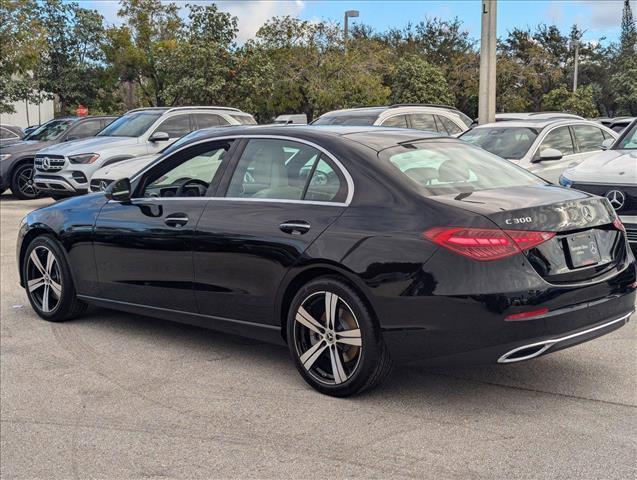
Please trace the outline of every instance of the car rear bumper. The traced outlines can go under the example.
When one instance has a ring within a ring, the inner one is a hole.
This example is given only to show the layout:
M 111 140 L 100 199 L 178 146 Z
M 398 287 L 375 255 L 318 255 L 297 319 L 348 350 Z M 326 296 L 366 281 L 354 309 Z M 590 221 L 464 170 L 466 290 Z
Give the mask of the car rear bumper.
M 497 320 L 487 319 L 476 303 L 473 307 L 474 316 L 467 307 L 458 312 L 455 317 L 448 318 L 446 324 L 441 322 L 436 328 L 383 330 L 383 337 L 396 363 L 418 362 L 430 366 L 468 365 L 477 364 L 504 363 L 526 360 L 582 343 L 610 332 L 624 325 L 635 310 L 636 293 L 633 285 L 614 293 L 606 298 L 578 303 L 528 320 L 508 321 L 501 317 Z M 449 299 L 449 304 L 455 303 L 454 299 Z M 483 320 L 486 325 L 480 325 Z

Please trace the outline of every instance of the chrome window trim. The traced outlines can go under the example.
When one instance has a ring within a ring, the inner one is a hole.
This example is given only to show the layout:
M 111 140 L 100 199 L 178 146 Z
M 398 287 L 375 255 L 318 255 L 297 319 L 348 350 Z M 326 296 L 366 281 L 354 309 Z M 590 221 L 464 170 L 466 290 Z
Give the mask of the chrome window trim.
M 225 140 L 246 139 L 271 139 L 292 141 L 309 145 L 327 156 L 336 166 L 340 170 L 346 181 L 348 190 L 347 196 L 344 202 L 327 202 L 300 200 L 270 199 L 252 198 L 222 197 L 182 197 L 185 199 L 202 198 L 216 200 L 223 200 L 265 202 L 292 203 L 340 206 L 349 206 L 352 200 L 354 193 L 354 183 L 352 177 L 340 161 L 331 153 L 321 146 L 313 142 L 299 138 L 281 135 L 232 135 L 206 138 L 183 146 L 171 153 L 170 156 L 174 155 L 183 150 L 200 144 Z M 167 157 L 160 157 L 144 168 L 131 178 L 131 182 L 136 180 Z M 182 198 L 167 197 L 173 200 L 181 200 Z M 151 199 L 156 198 L 166 199 L 166 197 L 150 197 Z

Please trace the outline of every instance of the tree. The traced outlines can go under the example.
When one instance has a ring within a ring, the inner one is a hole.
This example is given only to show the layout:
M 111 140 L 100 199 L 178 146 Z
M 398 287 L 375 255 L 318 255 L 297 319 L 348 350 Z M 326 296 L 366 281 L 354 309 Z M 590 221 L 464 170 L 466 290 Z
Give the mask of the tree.
M 389 91 L 383 84 L 386 68 L 386 48 L 376 40 L 364 40 L 348 42 L 347 50 L 343 44 L 343 31 L 337 26 L 327 22 L 309 22 L 286 16 L 273 18 L 260 28 L 257 34 L 256 45 L 265 52 L 274 68 L 272 94 L 268 101 L 268 108 L 272 113 L 297 112 L 305 113 L 309 121 L 324 111 L 354 106 L 371 105 L 386 101 Z
M 617 72 L 611 77 L 611 84 L 613 88 L 617 93 L 617 102 L 620 112 L 633 115 L 637 115 L 637 30 L 630 5 L 629 1 L 625 0 L 624 5 L 621 28 L 620 45 L 617 62 L 618 68 Z
M 37 83 L 33 76 L 33 72 L 37 69 L 40 59 L 40 53 L 45 45 L 44 32 L 38 9 L 38 5 L 35 0 L 0 0 L 0 43 L 1 47 L 0 64 L 0 113 L 14 113 L 13 102 L 22 100 L 33 101 L 38 97 Z
M 391 87 L 391 101 L 394 103 L 435 103 L 453 105 L 455 101 L 454 95 L 449 88 L 447 83 L 440 69 L 432 65 L 416 55 L 407 55 L 400 60 L 393 76 Z
M 570 91 L 566 86 L 562 85 L 543 96 L 543 104 L 546 109 L 574 113 L 589 118 L 597 116 L 599 114 L 593 98 L 593 89 L 591 85 L 578 88 L 575 92 Z

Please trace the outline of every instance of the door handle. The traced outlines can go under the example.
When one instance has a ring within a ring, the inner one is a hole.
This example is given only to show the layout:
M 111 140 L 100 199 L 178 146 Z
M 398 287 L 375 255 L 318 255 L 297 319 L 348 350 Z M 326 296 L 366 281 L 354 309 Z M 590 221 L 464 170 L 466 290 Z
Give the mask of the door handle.
M 176 213 L 167 216 L 164 220 L 165 224 L 172 227 L 181 227 L 187 224 L 190 218 L 184 213 Z
M 289 221 L 283 223 L 279 225 L 280 230 L 285 233 L 297 235 L 306 233 L 310 230 L 311 224 L 305 221 Z

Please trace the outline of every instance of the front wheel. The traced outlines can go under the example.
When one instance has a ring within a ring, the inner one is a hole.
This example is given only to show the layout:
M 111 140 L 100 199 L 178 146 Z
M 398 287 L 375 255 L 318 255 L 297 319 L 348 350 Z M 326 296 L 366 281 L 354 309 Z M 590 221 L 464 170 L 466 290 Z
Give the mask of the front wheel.
M 60 246 L 53 238 L 44 235 L 34 239 L 27 248 L 22 265 L 23 277 L 27 295 L 32 307 L 40 317 L 48 321 L 62 321 L 71 319 L 86 311 L 86 305 L 77 298 L 70 270 Z
M 40 193 L 34 182 L 35 169 L 33 163 L 28 162 L 18 165 L 15 169 L 11 178 L 11 191 L 18 199 L 25 200 L 36 199 Z
M 287 324 L 287 335 L 289 349 L 296 366 L 306 382 L 321 393 L 339 397 L 346 397 L 374 387 L 384 379 L 391 369 L 391 360 L 380 333 L 373 320 L 371 313 L 359 295 L 346 284 L 336 277 L 323 277 L 307 284 L 297 293 L 291 304 Z

